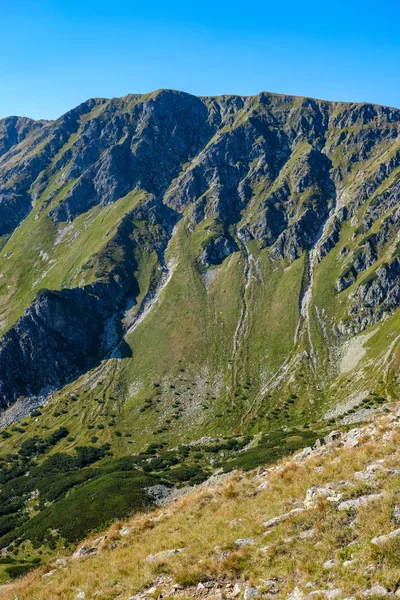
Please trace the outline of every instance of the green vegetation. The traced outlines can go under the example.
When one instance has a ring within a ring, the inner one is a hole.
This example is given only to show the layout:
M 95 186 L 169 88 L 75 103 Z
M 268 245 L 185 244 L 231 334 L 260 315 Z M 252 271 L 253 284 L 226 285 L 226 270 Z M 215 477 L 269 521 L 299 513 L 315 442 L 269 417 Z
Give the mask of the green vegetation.
M 172 167 L 161 165 L 162 151 L 150 145 L 159 138 L 164 150 L 172 137 L 167 118 L 155 122 L 158 101 L 165 92 L 97 102 L 77 119 L 76 131 L 67 137 L 29 187 L 35 205 L 17 229 L 0 238 L 0 321 L 2 334 L 11 328 L 31 303 L 45 292 L 129 278 L 125 313 L 118 316 L 118 332 L 105 359 L 52 395 L 47 404 L 0 432 L 0 548 L 8 547 L 7 562 L 0 562 L 0 578 L 2 582 L 28 571 L 37 559 L 45 560 L 116 519 L 150 509 L 154 503 L 146 488 L 159 483 L 169 488 L 200 484 L 217 470 L 249 469 L 276 461 L 333 429 L 345 427 L 367 411 L 387 410 L 399 396 L 400 340 L 400 312 L 378 305 L 368 326 L 361 331 L 365 311 L 355 316 L 354 299 L 360 287 L 377 283 L 379 268 L 398 257 L 396 210 L 399 203 L 386 200 L 398 181 L 396 123 L 381 116 L 368 120 L 362 116 L 362 107 L 266 94 L 247 99 L 238 109 L 221 110 L 222 99 L 202 99 L 208 131 L 214 121 L 220 124 L 195 156 L 171 152 Z M 74 199 L 83 206 L 66 222 L 56 222 L 51 216 L 79 186 L 88 183 L 80 165 L 88 131 L 106 131 L 112 112 L 122 121 L 117 138 L 101 146 L 97 159 L 110 179 L 108 193 L 91 199 L 83 187 Z M 140 172 L 143 147 L 147 148 L 145 173 L 138 173 L 138 187 L 113 201 L 114 170 L 107 171 L 107 163 L 126 150 Z M 314 221 L 336 209 L 340 209 L 324 233 L 334 240 L 320 257 L 313 254 Z M 235 242 L 237 250 L 221 256 L 208 268 L 201 262 L 205 248 L 223 236 Z M 50 138 L 22 146 L 16 159 L 36 159 L 52 149 Z M 154 171 L 166 187 L 163 204 L 145 177 Z M 180 576 L 183 585 L 202 580 L 204 574 L 187 567 Z M 329 113 L 329 123 L 322 137 L 312 115 Z M 237 556 L 230 567 L 240 573 L 248 568 L 249 557 Z M 291 147 L 276 151 L 289 130 L 296 133 Z M 311 296 L 307 314 L 301 312 L 305 291 Z M 339 293 L 337 282 L 344 277 L 349 286 Z M 363 256 L 371 245 L 371 257 L 362 265 Z M 107 322 L 106 334 L 113 338 L 112 323 Z M 6 184 L 11 188 L 15 181 L 13 172 Z M 153 169 L 151 151 L 158 157 Z

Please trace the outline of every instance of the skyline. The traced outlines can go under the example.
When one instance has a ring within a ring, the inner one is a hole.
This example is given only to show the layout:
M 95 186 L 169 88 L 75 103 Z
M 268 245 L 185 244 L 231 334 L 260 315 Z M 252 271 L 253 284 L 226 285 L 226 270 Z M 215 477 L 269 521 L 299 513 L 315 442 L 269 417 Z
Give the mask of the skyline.
M 255 95 L 263 91 L 281 94 L 312 97 L 332 101 L 368 102 L 400 108 L 400 37 L 397 29 L 400 7 L 396 0 L 387 0 L 379 12 L 372 2 L 338 0 L 334 9 L 311 0 L 304 9 L 291 0 L 283 5 L 255 0 L 249 9 L 238 2 L 229 3 L 224 0 L 216 5 L 209 0 L 202 2 L 201 12 L 179 0 L 166 5 L 157 0 L 150 6 L 124 0 L 116 0 L 111 4 L 103 0 L 80 3 L 76 0 L 20 0 L 17 5 L 7 1 L 2 9 L 3 33 L 0 44 L 3 60 L 0 66 L 0 118 L 12 115 L 26 116 L 37 119 L 54 119 L 91 97 L 116 97 L 134 93 L 146 93 L 162 88 L 175 89 L 197 95 L 212 96 L 224 94 Z
M 331 99 L 307 95 L 294 94 L 289 92 L 283 93 L 267 90 L 261 90 L 260 92 L 253 94 L 237 94 L 233 93 L 229 94 L 194 94 L 185 90 L 180 90 L 172 88 L 159 88 L 155 90 L 149 90 L 145 92 L 129 92 L 120 96 L 93 96 L 85 98 L 67 109 L 65 112 L 61 113 L 53 118 L 40 117 L 38 118 L 23 114 L 12 114 L 0 116 L 0 120 L 5 119 L 8 117 L 25 117 L 40 121 L 55 121 L 61 117 L 81 104 L 91 99 L 98 99 L 111 100 L 114 98 L 122 98 L 131 95 L 140 95 L 144 96 L 151 93 L 163 90 L 167 91 L 180 92 L 199 97 L 212 97 L 216 98 L 220 96 L 229 96 L 252 97 L 265 93 L 280 96 L 284 96 L 304 98 L 308 98 L 312 100 L 317 100 L 325 102 L 353 104 L 371 104 L 400 110 L 399 106 L 359 100 L 355 101 L 351 100 L 342 100 L 338 99 L 332 100 Z

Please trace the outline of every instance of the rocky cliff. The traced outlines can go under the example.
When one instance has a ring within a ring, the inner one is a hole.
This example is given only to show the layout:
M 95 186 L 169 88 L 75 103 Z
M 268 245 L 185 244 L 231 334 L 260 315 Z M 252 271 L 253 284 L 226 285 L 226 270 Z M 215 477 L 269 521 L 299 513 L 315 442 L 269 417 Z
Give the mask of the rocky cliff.
M 3 408 L 22 396 L 38 394 L 44 388 L 59 389 L 109 357 L 119 356 L 117 349 L 122 343 L 130 345 L 133 362 L 125 361 L 125 386 L 147 387 L 159 378 L 171 378 L 178 366 L 205 372 L 197 399 L 218 381 L 214 404 L 235 405 L 242 419 L 256 410 L 266 411 L 264 404 L 281 386 L 298 395 L 302 376 L 317 393 L 340 378 L 340 363 L 348 338 L 395 317 L 400 303 L 398 246 L 399 238 L 400 110 L 372 105 L 337 103 L 264 93 L 251 97 L 228 96 L 199 98 L 180 92 L 163 90 L 150 94 L 87 101 L 52 123 L 12 117 L 0 121 L 0 231 L 2 235 L 0 307 L 3 336 L 0 348 L 0 395 Z M 176 329 L 186 331 L 187 340 L 177 339 Z M 180 285 L 186 276 L 186 297 Z M 165 329 L 161 344 L 156 332 Z M 145 337 L 141 330 L 154 324 Z

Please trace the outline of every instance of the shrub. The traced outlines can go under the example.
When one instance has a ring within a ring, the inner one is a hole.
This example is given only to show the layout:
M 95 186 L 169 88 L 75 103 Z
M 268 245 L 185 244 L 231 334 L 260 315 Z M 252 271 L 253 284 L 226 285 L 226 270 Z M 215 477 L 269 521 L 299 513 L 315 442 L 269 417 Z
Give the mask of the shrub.
M 9 576 L 10 578 L 14 579 L 20 577 L 24 575 L 37 566 L 36 564 L 25 564 L 21 565 L 14 565 L 9 567 L 5 569 L 5 571 Z
M 197 482 L 204 481 L 207 477 L 200 467 L 193 466 L 188 466 L 182 465 L 182 466 L 172 469 L 166 474 L 166 478 L 173 483 L 184 482 L 195 480 Z

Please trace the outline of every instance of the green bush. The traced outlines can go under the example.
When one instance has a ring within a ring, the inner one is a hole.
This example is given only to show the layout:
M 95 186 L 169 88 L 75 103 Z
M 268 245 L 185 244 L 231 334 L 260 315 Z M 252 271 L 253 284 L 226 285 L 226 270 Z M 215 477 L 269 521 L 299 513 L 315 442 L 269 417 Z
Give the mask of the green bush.
M 194 466 L 190 466 L 182 465 L 182 466 L 172 469 L 165 475 L 166 479 L 172 483 L 187 482 L 194 479 L 199 481 L 197 482 L 203 481 L 207 478 L 207 474 L 204 473 L 200 467 Z
M 14 565 L 9 567 L 4 570 L 8 574 L 10 578 L 14 579 L 22 576 L 26 574 L 33 569 L 37 567 L 37 565 L 35 564 L 25 564 L 21 565 Z

